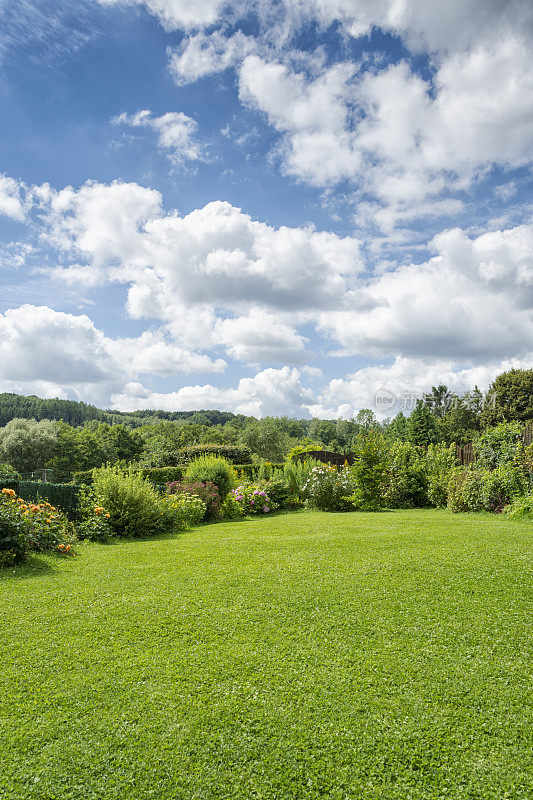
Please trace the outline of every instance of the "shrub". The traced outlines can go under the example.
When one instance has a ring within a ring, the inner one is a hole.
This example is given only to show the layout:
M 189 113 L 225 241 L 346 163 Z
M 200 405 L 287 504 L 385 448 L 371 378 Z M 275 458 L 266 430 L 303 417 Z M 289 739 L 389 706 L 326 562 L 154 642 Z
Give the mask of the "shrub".
M 523 448 L 523 425 L 519 422 L 501 423 L 493 428 L 486 429 L 474 440 L 474 449 L 480 465 L 489 469 L 494 469 L 500 464 L 511 462 L 519 458 Z
M 514 519 L 533 520 L 533 493 L 531 493 L 519 497 L 515 497 L 513 501 L 506 510 L 509 518 Z
M 483 477 L 480 470 L 476 470 L 467 468 L 456 468 L 450 477 L 448 484 L 447 497 L 447 506 L 452 512 L 483 511 L 483 503 L 481 495 L 483 482 Z
M 234 464 L 233 466 L 237 475 L 237 480 L 241 482 L 245 480 L 257 480 L 258 466 L 255 464 Z
M 75 484 L 83 486 L 86 485 L 92 485 L 93 481 L 93 476 L 94 470 L 92 469 L 90 470 L 82 470 L 73 472 L 73 480 Z
M 298 503 L 298 496 L 293 490 L 289 482 L 284 478 L 282 473 L 281 477 L 274 477 L 264 483 L 264 489 L 270 499 L 277 507 L 282 509 L 287 508 L 294 508 Z
M 481 497 L 484 509 L 488 511 L 500 512 L 511 502 L 513 498 L 522 494 L 525 488 L 523 480 L 523 476 L 519 466 L 511 464 L 503 464 L 493 471 L 485 471 L 483 478 Z
M 11 480 L 16 480 L 21 478 L 21 476 L 10 464 L 4 463 L 0 463 L 0 481 L 4 479 Z
M 74 555 L 73 545 L 76 538 L 71 524 L 65 516 L 48 502 L 36 503 L 27 503 L 10 488 L 3 488 L 0 493 L 0 565 L 4 566 L 24 561 L 29 552 L 54 551 L 61 555 Z
M 283 468 L 283 474 L 285 479 L 288 483 L 294 495 L 300 498 L 304 495 L 304 487 L 314 467 L 318 466 L 320 463 L 312 459 L 300 460 L 295 462 L 287 461 Z
M 237 480 L 237 476 L 235 471 L 231 464 L 225 459 L 218 456 L 209 455 L 200 457 L 189 463 L 186 470 L 186 480 L 194 482 L 210 482 L 216 485 L 221 499 L 224 500 L 232 488 L 236 486 Z
M 325 450 L 323 444 L 319 442 L 312 442 L 309 444 L 302 444 L 293 446 L 289 451 L 286 458 L 286 462 L 297 463 L 303 454 Z
M 427 504 L 427 496 L 428 482 L 426 464 L 420 449 L 410 443 L 397 440 L 392 443 L 386 461 L 386 484 L 383 496 L 387 504 L 397 508 L 406 507 L 419 507 Z
M 198 496 L 204 503 L 206 507 L 205 517 L 209 519 L 218 518 L 220 515 L 222 502 L 216 485 L 210 482 L 197 482 L 184 481 L 180 482 L 174 482 L 168 485 L 168 494 L 192 494 Z
M 85 488 L 81 490 L 79 497 L 79 521 L 76 526 L 76 530 L 78 538 L 104 542 L 117 534 L 110 524 L 110 512 L 99 502 L 93 489 L 91 488 Z
M 24 517 L 17 505 L 12 500 L 14 493 L 13 489 L 5 487 L 0 494 L 0 568 L 23 562 L 30 550 L 31 532 L 31 524 L 28 516 Z
M 74 555 L 73 547 L 76 537 L 73 525 L 66 516 L 48 502 L 26 503 L 20 497 L 18 501 L 23 514 L 27 514 L 31 522 L 31 549 L 36 552 L 56 551 L 63 555 Z
M 249 484 L 247 485 L 242 485 L 233 490 L 233 495 L 242 508 L 242 513 L 246 515 L 261 515 L 276 510 L 276 505 L 271 499 L 263 487 L 256 484 Z
M 521 472 L 519 468 L 505 463 L 495 470 L 489 470 L 481 468 L 456 468 L 450 479 L 448 486 L 448 506 L 453 512 L 484 511 L 500 511 L 511 502 L 512 498 L 523 492 L 523 481 Z
M 251 450 L 247 447 L 240 445 L 200 444 L 182 448 L 178 451 L 177 456 L 179 463 L 186 465 L 190 462 L 202 456 L 212 455 L 225 459 L 231 463 L 241 465 L 251 463 L 252 459 Z
M 332 511 L 342 511 L 349 510 L 353 507 L 349 497 L 353 495 L 355 487 L 352 473 L 347 466 L 338 471 L 335 467 L 327 464 L 318 464 L 311 471 L 303 489 L 308 504 L 321 510 Z
M 203 520 L 206 514 L 206 504 L 198 495 L 186 492 L 182 493 L 167 494 L 161 501 L 170 520 L 174 530 L 185 529 L 191 526 L 196 525 Z
M 221 518 L 230 520 L 242 517 L 244 512 L 242 504 L 238 502 L 233 491 L 229 493 L 221 507 Z
M 142 468 L 139 473 L 156 486 L 167 484 L 174 481 L 181 481 L 183 478 L 184 469 L 180 467 L 167 466 L 167 467 Z
M 434 506 L 439 507 L 445 507 L 447 503 L 448 493 L 448 484 L 457 466 L 457 461 L 455 445 L 438 444 L 429 446 L 427 451 L 426 458 L 428 481 L 428 487 L 427 494 L 429 502 Z
M 386 465 L 386 447 L 384 438 L 379 432 L 372 431 L 358 438 L 354 454 L 353 474 L 355 479 L 356 485 L 353 501 L 355 506 L 363 510 L 374 510 L 383 506 L 383 494 Z
M 7 477 L 0 477 L 0 489 L 5 489 L 3 488 L 12 489 L 17 495 L 19 487 L 19 480 L 15 478 Z
M 95 494 L 101 504 L 110 515 L 109 524 L 113 532 L 118 536 L 140 538 L 147 537 L 164 532 L 171 527 L 160 506 L 159 498 L 150 482 L 132 470 L 125 472 L 116 467 L 109 466 L 95 470 L 93 483 Z

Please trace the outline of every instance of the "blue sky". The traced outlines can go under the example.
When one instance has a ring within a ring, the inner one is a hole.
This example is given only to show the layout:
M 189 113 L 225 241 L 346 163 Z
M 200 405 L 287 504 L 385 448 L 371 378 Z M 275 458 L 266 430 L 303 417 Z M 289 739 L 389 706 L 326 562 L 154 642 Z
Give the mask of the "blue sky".
M 112 408 L 221 408 L 259 415 L 288 413 L 299 416 L 346 417 L 375 404 L 375 394 L 385 387 L 400 400 L 443 382 L 458 391 L 487 386 L 503 368 L 531 365 L 533 346 L 533 233 L 531 223 L 533 128 L 532 12 L 528 1 L 470 0 L 443 3 L 418 0 L 264 0 L 260 3 L 217 0 L 77 0 L 0 2 L 0 390 L 81 399 Z

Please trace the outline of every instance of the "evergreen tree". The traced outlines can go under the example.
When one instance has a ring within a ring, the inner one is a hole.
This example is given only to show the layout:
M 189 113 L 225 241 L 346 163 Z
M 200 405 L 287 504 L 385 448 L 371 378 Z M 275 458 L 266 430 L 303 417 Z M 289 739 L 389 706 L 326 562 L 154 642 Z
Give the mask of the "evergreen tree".
M 440 441 L 441 439 L 436 419 L 428 407 L 422 400 L 418 400 L 415 408 L 408 419 L 408 439 L 411 443 L 425 448 Z

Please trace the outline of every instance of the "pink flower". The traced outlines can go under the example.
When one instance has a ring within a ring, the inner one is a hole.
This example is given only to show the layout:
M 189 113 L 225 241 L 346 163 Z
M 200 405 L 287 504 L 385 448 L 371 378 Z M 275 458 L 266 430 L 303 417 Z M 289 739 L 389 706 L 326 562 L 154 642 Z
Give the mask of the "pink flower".
M 257 489 L 253 491 L 253 494 L 256 495 L 260 494 L 259 489 L 258 491 Z
M 264 491 L 260 491 L 262 492 L 259 492 L 260 496 L 265 497 L 266 497 L 266 493 Z
M 262 508 L 262 511 L 265 513 L 269 512 L 269 510 L 270 510 L 268 506 L 264 505 Z

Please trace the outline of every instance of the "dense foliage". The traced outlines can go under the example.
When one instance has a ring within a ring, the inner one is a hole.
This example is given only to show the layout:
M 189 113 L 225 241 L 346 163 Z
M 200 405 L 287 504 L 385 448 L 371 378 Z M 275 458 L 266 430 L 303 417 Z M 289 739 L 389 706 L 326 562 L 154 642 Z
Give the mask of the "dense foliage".
M 135 471 L 125 472 L 115 467 L 105 467 L 95 472 L 93 487 L 96 498 L 109 514 L 109 525 L 116 536 L 143 538 L 173 530 L 172 522 L 163 512 L 159 497 L 151 483 Z
M 80 526 L 80 537 L 105 539 L 114 536 L 147 536 L 191 524 L 179 519 L 177 505 L 201 508 L 206 519 L 233 518 L 256 508 L 254 491 L 266 495 L 268 511 L 309 505 L 328 510 L 420 507 L 426 505 L 469 511 L 476 510 L 499 511 L 533 492 L 533 446 L 523 424 L 533 416 L 533 370 L 511 370 L 496 379 L 485 397 L 478 389 L 458 397 L 442 384 L 419 399 L 411 413 L 379 422 L 372 411 L 364 408 L 350 420 L 299 420 L 286 417 L 257 419 L 223 412 L 110 412 L 74 402 L 0 394 L 0 488 L 12 489 L 24 502 L 51 504 Z M 329 451 L 348 456 L 350 466 L 339 469 L 311 460 L 314 451 Z M 471 444 L 458 464 L 456 445 Z M 47 483 L 34 479 L 46 470 Z M 241 501 L 230 491 L 238 485 Z
M 185 478 L 190 482 L 209 482 L 217 486 L 220 497 L 223 501 L 237 482 L 237 476 L 236 472 L 230 463 L 225 459 L 218 456 L 210 455 L 199 457 L 189 463 L 186 469 Z

